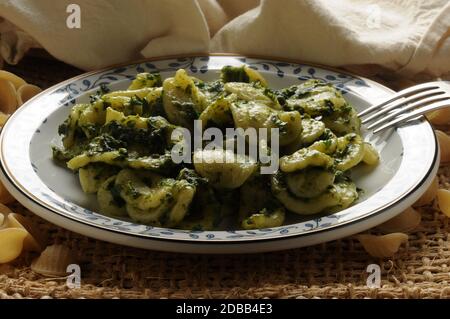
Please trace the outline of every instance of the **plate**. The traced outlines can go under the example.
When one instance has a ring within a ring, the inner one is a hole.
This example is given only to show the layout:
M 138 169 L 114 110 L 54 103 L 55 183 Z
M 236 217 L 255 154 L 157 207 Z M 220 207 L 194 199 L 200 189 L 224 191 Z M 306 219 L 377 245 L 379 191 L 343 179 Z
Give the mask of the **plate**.
M 324 80 L 333 84 L 343 93 L 345 98 L 359 111 L 391 95 L 393 91 L 375 82 L 358 76 L 324 67 L 286 61 L 226 55 L 228 56 L 206 56 L 180 57 L 151 60 L 84 74 L 50 88 L 28 102 L 12 115 L 4 127 L 0 136 L 1 158 L 1 179 L 13 196 L 26 207 L 41 217 L 59 226 L 87 236 L 119 244 L 154 250 L 193 253 L 250 253 L 288 249 L 320 243 L 351 235 L 373 227 L 395 216 L 413 203 L 430 185 L 437 171 L 439 150 L 433 130 L 427 121 L 419 120 L 399 128 L 387 136 L 365 136 L 373 139 L 381 155 L 381 162 L 376 168 L 370 169 L 361 165 L 352 174 L 357 186 L 364 189 L 364 193 L 356 204 L 345 210 L 330 215 L 300 217 L 289 220 L 289 224 L 281 227 L 248 231 L 243 230 L 217 231 L 192 231 L 153 227 L 113 218 L 97 213 L 95 196 L 88 196 L 81 191 L 77 177 L 68 170 L 57 165 L 52 161 L 51 145 L 61 143 L 56 129 L 64 121 L 73 105 L 89 101 L 89 95 L 94 94 L 102 84 L 114 90 L 126 88 L 137 73 L 159 71 L 163 78 L 172 76 L 177 69 L 184 68 L 192 75 L 207 81 L 217 79 L 221 68 L 226 65 L 239 66 L 245 64 L 260 71 L 273 88 L 286 87 L 312 78 Z

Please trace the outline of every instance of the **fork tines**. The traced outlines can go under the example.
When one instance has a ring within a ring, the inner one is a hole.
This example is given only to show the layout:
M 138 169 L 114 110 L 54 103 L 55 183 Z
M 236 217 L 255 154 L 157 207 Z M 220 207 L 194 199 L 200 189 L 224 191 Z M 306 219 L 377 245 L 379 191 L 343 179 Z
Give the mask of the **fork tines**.
M 363 118 L 362 123 L 367 125 L 367 129 L 372 130 L 376 133 L 388 128 L 418 117 L 419 116 L 431 111 L 450 106 L 450 82 L 446 81 L 437 81 L 417 85 L 398 92 L 388 99 L 361 112 L 358 115 Z

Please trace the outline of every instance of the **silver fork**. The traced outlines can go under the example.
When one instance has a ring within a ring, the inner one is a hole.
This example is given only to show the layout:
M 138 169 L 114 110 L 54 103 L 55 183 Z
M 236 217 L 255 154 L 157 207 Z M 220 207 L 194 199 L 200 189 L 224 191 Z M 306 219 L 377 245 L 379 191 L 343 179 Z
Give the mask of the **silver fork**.
M 362 124 L 365 124 L 366 128 L 374 133 L 377 133 L 389 128 L 402 124 L 410 120 L 417 119 L 426 113 L 446 107 L 450 107 L 450 81 L 437 81 L 435 82 L 430 82 L 417 85 L 398 92 L 383 102 L 372 106 L 357 115 L 362 118 Z

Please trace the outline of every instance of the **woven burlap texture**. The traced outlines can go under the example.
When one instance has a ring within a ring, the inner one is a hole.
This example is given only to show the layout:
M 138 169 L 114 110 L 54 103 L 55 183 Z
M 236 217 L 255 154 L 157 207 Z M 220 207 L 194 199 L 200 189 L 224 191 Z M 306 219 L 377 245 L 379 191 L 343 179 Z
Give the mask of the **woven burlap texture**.
M 36 255 L 26 254 L 11 264 L 0 266 L 0 298 L 266 298 L 450 298 L 450 252 L 449 219 L 440 212 L 435 201 L 432 205 L 418 209 L 422 214 L 422 224 L 409 234 L 409 241 L 393 258 L 379 259 L 370 257 L 355 238 L 351 237 L 315 246 L 271 253 L 242 255 L 196 255 L 165 253 L 135 249 L 111 244 L 82 236 L 55 226 L 35 216 L 18 204 L 11 205 L 12 209 L 31 216 L 50 237 L 50 243 L 64 244 L 79 253 L 81 261 L 81 289 L 68 289 L 65 278 L 51 279 L 40 276 L 31 271 L 30 264 Z M 38 57 L 32 57 L 9 69 L 23 76 L 30 82 L 46 87 L 81 72 L 64 64 Z M 379 264 L 382 271 L 381 288 L 369 288 L 366 283 L 369 274 L 366 270 L 369 264 Z M 450 189 L 450 165 L 439 170 L 440 187 Z

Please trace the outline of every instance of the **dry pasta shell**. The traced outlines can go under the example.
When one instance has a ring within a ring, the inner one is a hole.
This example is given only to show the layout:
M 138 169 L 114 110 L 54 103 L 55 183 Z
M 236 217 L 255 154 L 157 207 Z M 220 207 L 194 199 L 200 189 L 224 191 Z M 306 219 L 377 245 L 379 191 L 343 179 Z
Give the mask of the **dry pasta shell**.
M 6 227 L 7 216 L 12 213 L 13 213 L 8 207 L 0 203 L 0 214 L 2 217 L 3 223 L 0 223 L 0 230 L 2 227 Z
M 26 84 L 26 81 L 24 80 L 20 77 L 10 72 L 4 70 L 0 70 L 0 79 L 2 79 L 11 82 L 15 88 L 16 89 Z
M 421 221 L 421 215 L 418 211 L 411 207 L 409 207 L 403 212 L 395 217 L 380 225 L 377 228 L 382 231 L 387 233 L 400 232 L 408 232 L 416 228 L 420 225 Z
M 0 264 L 10 262 L 19 257 L 22 251 L 24 241 L 28 233 L 24 230 L 19 228 L 8 228 L 0 230 Z
M 8 191 L 0 181 L 0 203 L 5 204 L 10 204 L 14 202 L 15 200 L 15 199 Z
M 440 149 L 440 160 L 441 164 L 450 162 L 450 137 L 445 133 L 439 130 L 435 130 L 436 137 L 437 137 Z
M 17 109 L 17 105 L 16 90 L 14 86 L 11 82 L 4 79 L 0 78 L 0 111 L 1 111 L 6 114 L 11 114 Z
M 24 249 L 28 251 L 34 251 L 41 252 L 45 244 L 45 240 L 38 230 L 34 225 L 30 219 L 22 215 L 14 213 L 10 213 L 7 218 L 7 228 L 20 228 L 26 230 L 28 234 L 24 241 Z
M 436 197 L 439 185 L 438 179 L 439 178 L 435 177 L 432 183 L 427 190 L 413 205 L 413 207 L 418 207 L 427 205 L 431 203 Z
M 30 268 L 35 272 L 44 276 L 51 277 L 62 277 L 67 275 L 67 266 L 71 264 L 76 263 L 76 259 L 74 255 L 71 250 L 67 247 L 62 245 L 51 245 L 46 248 L 37 259 L 34 260 Z
M 17 90 L 17 100 L 18 106 L 22 105 L 33 97 L 43 91 L 38 87 L 34 85 L 28 84 L 26 84 L 22 86 Z
M 426 114 L 427 119 L 433 124 L 438 125 L 445 125 L 449 123 L 450 123 L 450 108 L 442 108 L 444 109 L 437 110 Z
M 399 249 L 402 244 L 408 242 L 408 235 L 401 233 L 393 233 L 385 235 L 379 236 L 365 234 L 357 235 L 356 237 L 360 242 L 368 254 L 374 257 L 380 258 L 384 258 L 393 256 Z
M 440 189 L 437 191 L 437 195 L 438 205 L 441 211 L 448 217 L 450 217 L 450 191 L 445 189 Z
M 0 111 L 0 127 L 3 127 L 8 119 L 9 117 L 9 115 L 4 113 Z
M 3 224 L 5 220 L 5 216 L 2 214 L 0 214 L 0 230 L 3 229 Z

